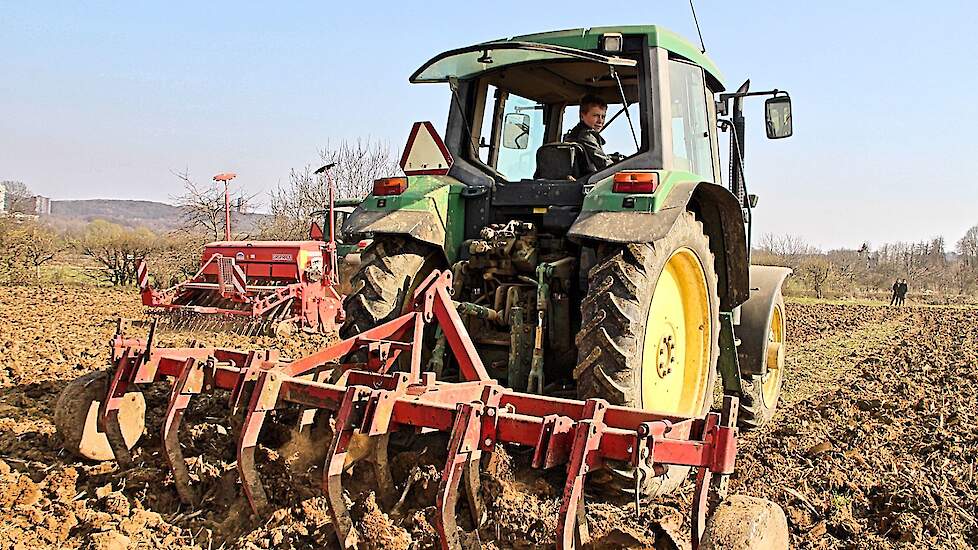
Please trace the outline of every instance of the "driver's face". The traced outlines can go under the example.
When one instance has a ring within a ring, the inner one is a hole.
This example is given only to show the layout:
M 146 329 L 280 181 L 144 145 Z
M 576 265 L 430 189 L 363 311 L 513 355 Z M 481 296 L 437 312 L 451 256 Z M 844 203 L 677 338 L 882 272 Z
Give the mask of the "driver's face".
M 596 131 L 601 131 L 605 123 L 607 109 L 605 107 L 597 106 L 591 106 L 587 112 L 581 112 L 580 115 L 581 121 L 590 128 Z

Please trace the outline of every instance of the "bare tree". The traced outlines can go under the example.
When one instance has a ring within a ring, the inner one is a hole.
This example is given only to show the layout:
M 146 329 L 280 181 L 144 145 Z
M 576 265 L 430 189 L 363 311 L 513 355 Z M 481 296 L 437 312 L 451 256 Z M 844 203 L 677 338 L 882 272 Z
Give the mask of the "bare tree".
M 373 181 L 379 178 L 395 176 L 402 174 L 395 152 L 387 142 L 374 140 L 369 137 L 357 139 L 353 141 L 343 140 L 334 146 L 328 142 L 319 153 L 323 164 L 336 163 L 330 173 L 335 183 L 339 198 L 362 198 L 371 192 Z
M 768 233 L 762 236 L 759 248 L 776 256 L 783 257 L 798 257 L 819 252 L 816 248 L 808 244 L 802 237 L 794 235 L 777 235 Z
M 260 221 L 260 232 L 263 238 L 302 239 L 307 235 L 313 212 L 325 209 L 328 203 L 328 184 L 325 175 L 314 174 L 315 166 L 307 166 L 301 169 L 292 169 L 287 184 L 279 187 L 270 193 L 270 209 L 273 216 Z M 393 152 L 386 143 L 372 141 L 368 138 L 354 141 L 342 141 L 335 147 L 328 146 L 320 152 L 321 163 L 326 164 L 335 164 L 329 173 L 336 187 L 336 198 L 361 198 L 370 193 L 374 179 L 401 174 Z
M 221 240 L 224 236 L 225 214 L 225 199 L 223 185 L 209 184 L 201 185 L 194 181 L 187 171 L 173 173 L 183 182 L 184 194 L 170 198 L 183 212 L 184 229 L 191 232 L 204 231 L 215 240 Z M 239 189 L 230 189 L 230 194 L 232 230 L 240 219 L 240 215 L 246 211 L 256 195 L 246 195 Z
M 6 194 L 6 209 L 8 212 L 30 214 L 34 213 L 34 194 L 25 183 L 19 181 L 7 180 L 0 183 L 4 187 Z
M 978 268 L 978 224 L 969 229 L 961 239 L 956 243 L 956 252 L 961 255 L 967 266 L 973 268 Z
M 825 287 L 833 268 L 832 263 L 826 258 L 822 256 L 810 256 L 803 259 L 798 268 L 798 271 L 801 278 L 806 281 L 819 299 L 823 298 Z
M 95 220 L 86 226 L 77 243 L 81 251 L 98 262 L 102 267 L 102 274 L 105 280 L 113 285 L 125 285 L 134 283 L 136 262 L 152 253 L 157 246 L 157 237 L 149 230 L 144 228 L 132 229 L 102 220 Z
M 157 238 L 156 245 L 146 258 L 149 265 L 149 273 L 158 287 L 169 287 L 187 279 L 196 273 L 200 266 L 203 244 L 208 239 L 204 236 L 192 234 L 185 231 L 172 231 Z

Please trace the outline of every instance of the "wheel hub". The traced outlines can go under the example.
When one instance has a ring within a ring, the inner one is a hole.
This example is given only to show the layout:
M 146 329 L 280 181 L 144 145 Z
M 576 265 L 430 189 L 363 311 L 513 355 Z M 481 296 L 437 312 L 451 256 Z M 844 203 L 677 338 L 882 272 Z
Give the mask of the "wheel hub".
M 664 378 L 671 373 L 677 361 L 674 353 L 676 348 L 674 335 L 670 334 L 661 339 L 658 348 L 657 373 L 660 378 Z

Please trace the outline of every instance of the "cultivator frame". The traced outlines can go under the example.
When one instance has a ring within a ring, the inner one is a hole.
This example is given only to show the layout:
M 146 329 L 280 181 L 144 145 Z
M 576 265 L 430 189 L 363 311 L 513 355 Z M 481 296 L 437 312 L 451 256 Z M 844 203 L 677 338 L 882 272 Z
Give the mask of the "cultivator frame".
M 373 464 L 380 503 L 391 505 L 394 489 L 387 460 L 389 434 L 396 430 L 439 431 L 451 434 L 448 454 L 438 490 L 435 522 L 442 548 L 461 549 L 455 511 L 460 489 L 464 488 L 476 530 L 483 523 L 483 507 L 478 492 L 481 454 L 504 442 L 534 448 L 532 467 L 547 469 L 566 464 L 567 472 L 556 535 L 558 548 L 575 548 L 588 538 L 584 504 L 585 476 L 613 460 L 636 468 L 636 481 L 661 471 L 665 465 L 684 465 L 698 468 L 691 520 L 693 548 L 698 545 L 708 516 L 725 495 L 727 476 L 733 472 L 737 446 L 737 398 L 726 396 L 722 413 L 710 412 L 702 418 L 673 417 L 635 408 L 612 406 L 600 399 L 579 401 L 518 392 L 506 388 L 490 378 L 451 300 L 452 273 L 435 271 L 427 277 L 414 294 L 412 308 L 402 316 L 298 360 L 281 360 L 274 351 L 242 351 L 214 348 L 154 348 L 152 327 L 147 340 L 128 339 L 122 322 L 112 344 L 115 369 L 98 415 L 99 429 L 105 433 L 122 467 L 131 464 L 131 456 L 119 432 L 118 412 L 122 397 L 135 386 L 172 378 L 171 395 L 162 428 L 162 443 L 181 499 L 189 504 L 198 503 L 177 438 L 183 414 L 193 396 L 219 388 L 230 391 L 230 408 L 245 415 L 237 440 L 238 469 L 246 496 L 256 515 L 268 512 L 268 499 L 255 466 L 255 450 L 267 413 L 293 404 L 303 410 L 301 425 L 310 425 L 316 412 L 334 415 L 334 433 L 326 458 L 323 483 L 339 542 L 346 548 L 357 546 L 358 536 L 343 497 L 342 474 L 351 461 L 364 458 Z M 423 326 L 434 321 L 439 325 L 456 359 L 463 382 L 438 382 L 433 373 L 421 371 Z M 367 363 L 334 364 L 358 349 L 366 351 Z M 355 436 L 366 436 L 367 456 L 352 449 Z M 392 371 L 400 355 L 411 356 L 407 371 Z

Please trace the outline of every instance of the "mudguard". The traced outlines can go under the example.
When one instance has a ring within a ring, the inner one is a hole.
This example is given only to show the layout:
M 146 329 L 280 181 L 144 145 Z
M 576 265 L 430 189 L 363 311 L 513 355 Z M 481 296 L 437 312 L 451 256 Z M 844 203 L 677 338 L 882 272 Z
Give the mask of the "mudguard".
M 366 211 L 354 212 L 344 226 L 344 230 L 356 234 L 397 234 L 406 235 L 441 248 L 444 247 L 446 232 L 445 227 L 435 212 L 397 210 L 393 211 Z
M 586 200 L 583 211 L 568 232 L 569 237 L 577 242 L 594 241 L 619 243 L 640 242 L 654 242 L 669 233 L 680 215 L 687 210 L 696 212 L 710 240 L 710 247 L 715 257 L 722 311 L 729 311 L 749 298 L 748 267 L 749 263 L 743 214 L 736 197 L 722 186 L 691 179 L 692 173 L 664 173 L 659 189 L 652 195 L 611 194 L 611 178 L 596 185 Z M 635 204 L 633 208 L 623 209 L 624 200 L 631 198 Z
M 735 331 L 740 343 L 737 349 L 741 374 L 745 376 L 750 375 L 763 375 L 765 367 L 764 358 L 767 354 L 768 332 L 774 307 L 784 281 L 792 272 L 790 268 L 771 266 L 759 266 L 751 265 L 749 269 L 751 292 L 750 298 L 741 306 L 740 325 L 736 326 Z
M 408 188 L 401 195 L 368 195 L 343 224 L 343 232 L 364 237 L 381 234 L 402 235 L 433 245 L 444 252 L 448 261 L 453 262 L 462 238 L 462 215 L 451 216 L 452 212 L 461 213 L 463 209 L 459 194 L 463 184 L 448 176 L 435 176 L 425 175 L 408 177 Z

